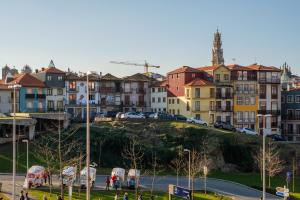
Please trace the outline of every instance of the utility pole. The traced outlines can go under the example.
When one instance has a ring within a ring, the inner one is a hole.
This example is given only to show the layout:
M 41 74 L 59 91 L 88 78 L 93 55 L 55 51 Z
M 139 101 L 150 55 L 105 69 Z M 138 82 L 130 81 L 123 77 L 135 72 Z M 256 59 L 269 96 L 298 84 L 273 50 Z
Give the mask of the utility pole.
M 86 94 L 86 101 L 87 105 L 86 110 L 86 169 L 87 167 L 86 176 L 86 200 L 90 200 L 90 132 L 89 111 L 89 76 L 90 72 L 87 72 L 87 80 L 86 84 L 87 89 Z

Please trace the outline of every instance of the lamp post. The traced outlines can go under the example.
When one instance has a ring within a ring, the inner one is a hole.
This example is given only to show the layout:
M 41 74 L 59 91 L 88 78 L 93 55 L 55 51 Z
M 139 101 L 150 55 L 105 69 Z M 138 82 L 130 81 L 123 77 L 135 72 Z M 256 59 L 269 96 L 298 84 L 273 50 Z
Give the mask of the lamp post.
M 189 149 L 184 149 L 184 152 L 188 152 L 189 154 L 189 172 L 188 185 L 189 191 L 191 188 L 190 189 L 191 183 L 191 153 Z
M 262 157 L 263 161 L 263 167 L 262 171 L 263 175 L 263 194 L 262 199 L 265 200 L 266 200 L 266 174 L 265 167 L 266 169 L 265 158 L 265 142 L 266 132 L 265 134 L 266 126 L 266 117 L 270 117 L 273 115 L 267 114 L 258 114 L 257 117 L 264 117 L 262 118 L 263 122 L 263 159 Z
M 26 162 L 27 171 L 28 173 L 29 165 L 29 143 L 28 139 L 23 139 L 22 142 L 25 143 L 26 143 L 27 154 L 26 152 L 27 155 L 26 156 L 27 164 Z
M 15 200 L 15 191 L 16 183 L 15 185 L 16 173 L 16 121 L 15 117 L 16 113 L 16 90 L 17 88 L 21 88 L 21 85 L 15 83 L 15 84 L 8 86 L 8 88 L 13 89 L 13 182 L 12 195 L 12 199 Z

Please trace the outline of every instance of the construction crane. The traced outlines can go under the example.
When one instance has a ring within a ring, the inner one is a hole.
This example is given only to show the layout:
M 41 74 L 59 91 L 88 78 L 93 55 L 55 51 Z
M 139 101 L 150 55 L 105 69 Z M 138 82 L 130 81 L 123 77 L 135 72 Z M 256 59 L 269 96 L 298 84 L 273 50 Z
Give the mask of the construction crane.
M 111 62 L 109 63 L 118 64 L 129 65 L 138 66 L 142 66 L 144 67 L 144 71 L 147 75 L 148 73 L 148 68 L 151 67 L 156 68 L 160 68 L 160 66 L 152 65 L 150 65 L 146 60 L 144 64 L 135 63 L 127 62 L 109 61 Z

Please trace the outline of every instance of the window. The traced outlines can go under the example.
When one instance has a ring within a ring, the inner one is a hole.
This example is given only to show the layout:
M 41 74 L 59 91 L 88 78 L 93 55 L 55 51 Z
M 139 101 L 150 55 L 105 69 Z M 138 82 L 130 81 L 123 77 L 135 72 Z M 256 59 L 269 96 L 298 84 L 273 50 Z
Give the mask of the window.
M 179 78 L 179 74 L 177 74 L 177 80 Z
M 243 72 L 242 71 L 238 71 L 238 80 L 242 80 L 243 78 L 242 79 L 243 75 Z
M 199 120 L 200 118 L 201 120 L 201 115 L 199 114 L 197 114 L 196 113 L 195 118 Z
M 244 113 L 244 122 L 249 122 L 249 112 L 247 111 L 245 112 Z
M 63 95 L 63 89 L 59 89 L 61 88 L 57 89 L 57 95 Z
M 250 103 L 251 105 L 255 105 L 256 103 L 256 97 L 250 97 Z
M 177 97 L 177 104 L 181 103 L 180 102 L 180 101 Z
M 158 92 L 161 92 L 161 88 L 159 86 L 158 88 Z
M 260 104 L 260 110 L 266 110 L 266 102 L 265 101 L 261 101 Z
M 247 71 L 243 71 L 243 80 L 247 80 Z
M 237 105 L 243 105 L 243 96 L 237 96 Z
M 255 122 L 255 111 L 252 111 L 248 113 L 250 114 L 249 117 L 250 122 Z
M 186 111 L 190 111 L 190 105 L 188 100 L 187 102 Z
M 171 99 L 169 99 L 169 104 L 171 104 Z
M 293 103 L 294 101 L 294 96 L 292 95 L 288 95 L 287 98 L 287 103 Z
M 62 108 L 63 110 L 63 101 L 57 101 L 57 108 L 61 110 Z
M 172 110 L 173 115 L 175 115 L 175 109 Z
M 177 92 L 179 89 L 178 85 L 176 88 Z
M 281 103 L 285 103 L 285 96 L 281 96 Z
M 224 74 L 224 80 L 227 81 L 229 80 L 229 74 Z
M 47 89 L 47 95 L 52 95 L 52 89 Z
M 52 76 L 50 75 L 47 76 L 47 81 L 51 81 L 52 80 Z
M 152 103 L 156 102 L 155 101 L 155 97 L 152 97 Z
M 58 76 L 58 80 L 61 81 L 63 80 L 63 77 L 62 76 Z
M 69 81 L 69 89 L 72 90 L 76 90 L 76 82 L 75 81 L 71 81 L 70 83 Z
M 161 103 L 161 97 L 158 97 L 158 103 Z
M 272 99 L 275 99 L 279 96 L 277 95 L 278 89 L 277 91 L 278 87 L 276 85 L 272 85 L 271 90 L 271 95 Z
M 70 94 L 69 97 L 69 104 L 76 104 L 76 94 Z
M 244 86 L 239 84 L 235 86 L 237 87 L 235 88 L 237 93 L 239 94 L 242 93 L 243 89 L 242 90 L 243 87 Z
M 249 93 L 254 94 L 255 92 L 255 84 L 249 84 Z
M 195 98 L 200 98 L 200 88 L 195 88 Z
M 163 97 L 163 103 L 167 102 L 166 101 L 166 97 Z
M 277 110 L 278 109 L 278 105 L 277 102 L 273 102 L 275 101 L 271 102 L 271 110 Z
M 31 88 L 27 88 L 26 90 L 27 94 L 33 94 L 33 89 Z
M 214 98 L 215 96 L 215 88 L 210 88 L 210 98 Z
M 180 115 L 180 111 L 181 110 L 177 109 L 177 114 Z
M 300 110 L 295 110 L 295 118 L 296 120 L 300 120 Z
M 155 88 L 152 88 L 152 93 L 155 93 Z
M 244 93 L 249 93 L 249 85 L 248 84 L 244 84 Z
M 261 99 L 265 99 L 266 97 L 266 85 L 260 85 L 260 97 Z
M 266 72 L 259 72 L 259 78 L 260 80 L 264 80 L 265 82 L 266 78 Z
M 296 95 L 295 98 L 295 103 L 300 103 L 300 95 Z
M 47 103 L 47 108 L 50 109 L 54 109 L 54 101 L 50 100 L 48 100 Z
M 289 134 L 293 134 L 293 124 L 288 124 L 287 129 L 287 130 Z
M 216 74 L 215 77 L 215 81 L 218 82 L 220 81 L 220 74 Z
M 277 116 L 272 116 L 271 119 L 271 127 L 273 128 L 277 128 L 278 126 L 277 120 Z
M 200 111 L 200 101 L 195 101 L 195 111 Z
M 31 101 L 27 101 L 27 108 L 31 109 L 32 107 L 33 109 L 33 102 Z
M 95 90 L 95 82 L 90 82 L 88 83 L 89 89 L 90 90 Z
M 237 112 L 237 122 L 243 122 L 243 112 Z
M 250 97 L 246 96 L 248 97 L 245 97 L 245 105 L 249 105 L 250 103 Z
M 186 95 L 188 99 L 190 96 L 190 89 L 186 89 Z
M 175 99 L 173 98 L 172 100 L 172 104 L 175 104 Z

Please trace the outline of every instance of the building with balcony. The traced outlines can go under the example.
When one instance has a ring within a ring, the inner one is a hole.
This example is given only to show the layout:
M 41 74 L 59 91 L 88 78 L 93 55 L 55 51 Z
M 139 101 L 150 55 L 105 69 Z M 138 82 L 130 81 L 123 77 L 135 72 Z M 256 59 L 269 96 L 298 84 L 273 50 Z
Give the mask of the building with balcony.
M 233 115 L 234 121 L 234 126 L 238 128 L 250 128 L 258 131 L 257 115 L 258 105 L 258 100 L 257 77 L 257 71 L 243 66 L 237 65 L 228 65 L 228 67 L 231 71 L 231 78 L 233 85 L 234 93 L 233 91 L 234 97 L 233 96 L 234 106 L 234 111 Z
M 207 74 L 204 72 L 200 70 L 186 66 L 182 66 L 182 67 L 176 69 L 168 73 L 167 74 L 167 85 L 168 109 L 168 113 L 173 114 L 180 114 L 186 116 L 190 116 L 190 111 L 186 109 L 187 104 L 188 100 L 186 98 L 185 91 L 185 86 L 189 83 L 197 78 L 207 79 Z
M 56 68 L 53 61 L 51 60 L 48 67 L 44 68 L 41 68 L 41 70 L 36 70 L 35 74 L 31 74 L 33 75 L 40 80 L 44 82 L 47 88 L 46 95 L 46 102 L 47 112 L 52 112 L 63 111 L 66 98 L 65 79 L 65 72 L 60 70 Z
M 35 77 L 30 74 L 26 73 L 24 74 L 18 74 L 13 77 L 11 81 L 6 84 L 11 84 L 13 83 L 18 84 L 22 86 L 18 91 L 19 103 L 19 109 L 18 107 L 19 112 L 26 113 L 41 113 L 46 112 L 46 87 L 44 83 Z
M 82 120 L 86 118 L 87 93 L 87 78 L 86 74 L 78 74 L 71 72 L 67 72 L 65 79 L 66 97 L 65 106 L 66 110 L 73 118 L 77 118 L 78 120 Z M 89 77 L 89 95 L 90 113 L 91 119 L 101 110 L 100 103 L 99 83 L 100 77 L 98 74 L 90 74 Z
M 198 68 L 196 69 L 204 71 L 212 77 L 213 82 L 215 86 L 215 100 L 210 103 L 211 115 L 210 121 L 211 123 L 215 123 L 217 121 L 224 121 L 233 124 L 233 84 L 231 80 L 231 71 L 227 66 L 223 65 L 220 65 L 216 66 L 207 66 Z
M 124 77 L 122 80 L 122 84 L 121 107 L 123 112 L 137 111 L 138 112 L 148 112 L 151 110 L 150 97 L 151 96 L 150 91 L 150 86 L 152 82 L 152 78 L 150 78 L 147 76 L 143 74 L 138 73 L 131 76 Z
M 290 90 L 282 91 L 281 112 L 282 121 L 281 124 L 282 130 L 282 134 L 288 141 L 295 142 L 299 143 L 300 141 L 300 89 L 292 89 Z
M 154 112 L 167 112 L 167 81 L 165 80 L 161 81 L 158 81 L 151 85 L 151 111 Z
M 215 112 L 214 107 L 211 106 L 214 105 L 215 99 L 215 87 L 214 82 L 199 78 L 196 78 L 189 83 L 185 85 L 185 98 L 187 103 L 185 107 L 181 109 L 185 109 L 190 114 L 186 116 L 189 117 L 193 117 L 199 119 L 201 119 L 211 124 L 215 123 L 214 122 L 215 116 Z
M 115 111 L 121 111 L 121 98 L 122 90 L 121 85 L 123 80 L 119 78 L 114 76 L 113 75 L 108 73 L 100 78 L 99 83 L 99 89 L 98 87 L 100 98 L 100 102 L 101 110 L 102 112 Z

